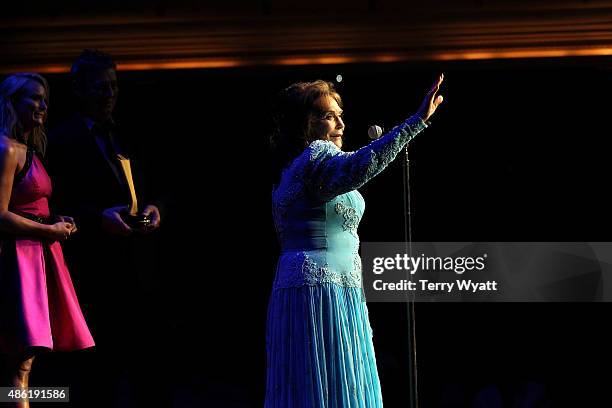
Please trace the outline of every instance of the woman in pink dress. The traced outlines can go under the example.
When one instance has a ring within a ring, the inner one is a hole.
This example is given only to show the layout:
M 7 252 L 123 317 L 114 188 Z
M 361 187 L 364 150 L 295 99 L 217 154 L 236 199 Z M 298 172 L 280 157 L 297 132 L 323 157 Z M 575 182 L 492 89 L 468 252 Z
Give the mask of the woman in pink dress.
M 43 126 L 47 115 L 48 87 L 46 80 L 38 74 L 23 73 L 10 76 L 0 84 L 0 350 L 8 355 L 13 387 L 27 387 L 29 374 L 34 357 L 38 350 L 77 350 L 95 346 L 82 314 L 62 253 L 59 241 L 69 238 L 77 229 L 71 217 L 52 216 L 47 203 L 51 193 L 51 183 L 41 161 L 45 151 L 46 139 Z M 28 407 L 28 401 L 18 403 L 18 407 Z

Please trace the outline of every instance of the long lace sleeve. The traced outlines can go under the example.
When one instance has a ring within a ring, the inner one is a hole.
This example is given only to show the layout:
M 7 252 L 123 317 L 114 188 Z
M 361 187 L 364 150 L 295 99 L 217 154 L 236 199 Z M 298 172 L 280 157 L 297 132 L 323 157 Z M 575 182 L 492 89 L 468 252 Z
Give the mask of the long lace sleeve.
M 308 189 L 325 201 L 339 195 L 357 189 L 377 175 L 393 161 L 397 155 L 407 143 L 427 126 L 418 116 L 412 116 L 383 136 L 354 152 L 343 152 L 330 141 L 318 140 L 311 143 L 307 149 L 308 164 L 305 178 Z

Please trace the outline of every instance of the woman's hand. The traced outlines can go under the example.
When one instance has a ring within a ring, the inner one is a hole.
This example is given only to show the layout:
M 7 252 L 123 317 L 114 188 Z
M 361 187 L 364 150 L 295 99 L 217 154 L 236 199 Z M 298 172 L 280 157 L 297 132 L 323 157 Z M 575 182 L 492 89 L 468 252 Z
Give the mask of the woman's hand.
M 63 221 L 59 221 L 54 224 L 50 225 L 48 229 L 48 238 L 53 241 L 61 241 L 65 240 L 69 238 L 74 227 L 74 224 L 67 222 Z
M 72 229 L 70 233 L 72 234 L 78 231 L 78 229 L 74 220 L 72 217 L 60 215 L 56 215 L 57 221 L 62 221 L 64 222 L 72 225 Z
M 426 96 L 422 104 L 416 113 L 423 121 L 427 121 L 434 113 L 439 105 L 443 102 L 443 96 L 437 94 L 442 83 L 444 79 L 444 74 L 441 74 L 438 79 L 434 84 Z

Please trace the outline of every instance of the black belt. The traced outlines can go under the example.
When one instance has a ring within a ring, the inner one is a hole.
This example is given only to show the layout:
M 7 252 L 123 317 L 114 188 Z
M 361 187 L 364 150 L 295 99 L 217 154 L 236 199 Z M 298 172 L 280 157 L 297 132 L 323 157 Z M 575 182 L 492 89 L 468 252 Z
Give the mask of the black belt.
M 33 215 L 28 213 L 12 210 L 9 210 L 12 212 L 18 215 L 41 224 L 51 225 L 54 224 L 54 218 L 52 217 L 41 217 Z

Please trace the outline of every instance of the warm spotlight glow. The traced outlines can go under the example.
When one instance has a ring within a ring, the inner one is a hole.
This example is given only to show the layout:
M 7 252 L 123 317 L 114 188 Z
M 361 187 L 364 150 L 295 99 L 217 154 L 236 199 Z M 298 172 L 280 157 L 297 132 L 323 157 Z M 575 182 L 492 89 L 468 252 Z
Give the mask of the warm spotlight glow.
M 361 63 L 387 63 L 407 61 L 448 61 L 535 58 L 551 58 L 601 56 L 607 56 L 612 55 L 612 47 L 599 47 L 577 48 L 557 48 L 551 49 L 541 48 L 478 50 L 447 51 L 430 53 L 419 53 L 373 54 L 341 55 L 313 55 L 307 56 L 297 55 L 280 58 L 272 58 L 260 57 L 251 59 L 245 58 L 206 59 L 134 61 L 124 61 L 118 64 L 118 70 L 125 71 L 164 70 L 179 69 L 198 69 L 227 68 L 253 66 L 285 66 L 342 64 Z M 0 69 L 0 73 L 5 73 L 29 71 L 44 73 L 66 73 L 70 70 L 68 65 L 51 65 L 35 66 L 5 67 Z
M 227 59 L 225 60 L 203 60 L 187 61 L 157 62 L 144 62 L 122 63 L 118 64 L 118 70 L 125 71 L 161 70 L 170 69 L 195 69 L 218 68 L 228 68 L 249 65 L 248 62 L 236 60 Z
M 292 56 L 279 59 L 273 61 L 272 65 L 316 65 L 341 64 L 345 64 L 357 62 L 356 57 L 340 56 L 332 56 L 326 55 L 324 56 L 310 56 L 306 57 L 302 56 Z
M 612 55 L 612 47 L 605 47 L 601 48 L 569 49 L 520 49 L 510 50 L 488 51 L 460 52 L 450 52 L 435 54 L 432 59 L 437 60 L 478 60 L 501 59 L 536 58 L 582 57 L 583 56 L 605 56 Z
M 398 62 L 403 60 L 400 56 L 396 55 L 376 55 L 374 56 L 373 57 L 373 62 L 383 63 L 387 63 Z
M 5 36 L 0 73 L 31 71 L 46 73 L 67 73 L 73 58 L 85 47 L 102 49 L 114 56 L 122 71 L 190 69 L 219 69 L 245 67 L 365 64 L 431 61 L 460 61 L 600 57 L 612 55 L 612 2 L 574 1 L 568 2 L 504 2 L 499 7 L 488 1 L 480 7 L 456 6 L 447 1 L 419 9 L 418 16 L 403 16 L 400 10 L 371 13 L 351 12 L 313 17 L 307 12 L 273 12 L 269 15 L 223 13 L 183 13 L 164 15 L 130 12 L 81 16 L 63 15 L 56 18 L 9 19 L 4 26 Z

